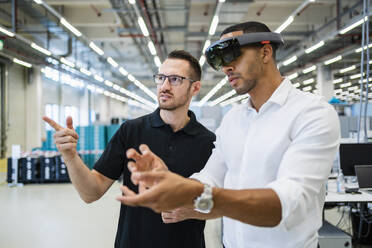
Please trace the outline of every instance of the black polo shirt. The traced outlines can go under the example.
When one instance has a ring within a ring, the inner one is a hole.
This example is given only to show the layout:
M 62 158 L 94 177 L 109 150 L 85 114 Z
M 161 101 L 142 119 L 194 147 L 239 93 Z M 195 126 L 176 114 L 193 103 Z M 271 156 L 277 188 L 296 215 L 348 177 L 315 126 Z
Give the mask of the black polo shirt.
M 158 109 L 151 114 L 123 123 L 109 143 L 101 157 L 95 164 L 94 169 L 107 177 L 113 179 L 117 179 L 123 174 L 124 184 L 136 192 L 138 192 L 137 186 L 133 185 L 130 179 L 130 173 L 127 167 L 126 151 L 130 148 L 134 148 L 138 150 L 139 144 L 147 144 L 152 151 L 164 160 L 170 171 L 174 172 L 183 176 L 188 177 L 194 173 L 200 171 L 206 163 L 214 147 L 215 135 L 197 122 L 194 113 L 190 111 L 188 113 L 190 120 L 184 128 L 174 133 L 170 126 L 164 123 L 160 116 L 160 110 Z M 204 229 L 205 221 L 195 220 L 188 220 L 172 224 L 164 224 L 160 215 L 147 208 L 137 207 L 132 207 L 121 205 L 120 215 L 115 243 L 115 248 L 148 248 L 152 247 L 157 248 L 204 248 Z

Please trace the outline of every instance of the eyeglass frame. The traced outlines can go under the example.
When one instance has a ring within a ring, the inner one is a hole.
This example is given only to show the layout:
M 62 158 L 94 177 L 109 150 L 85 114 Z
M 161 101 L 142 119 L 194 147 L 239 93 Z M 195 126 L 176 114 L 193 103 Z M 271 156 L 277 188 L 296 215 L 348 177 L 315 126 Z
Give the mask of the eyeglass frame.
M 158 73 L 160 74 L 154 74 L 153 77 L 155 84 L 159 86 L 163 85 L 166 79 L 168 79 L 169 84 L 173 86 L 178 86 L 182 84 L 185 79 L 190 81 L 192 83 L 196 82 L 199 80 L 194 80 L 189 78 L 178 75 L 173 75 L 175 74 L 169 75 L 162 74 Z M 173 84 L 169 79 L 169 77 L 174 77 L 181 78 L 182 81 L 178 84 Z M 155 80 L 156 76 L 164 76 L 165 78 L 161 84 L 156 83 L 156 78 Z

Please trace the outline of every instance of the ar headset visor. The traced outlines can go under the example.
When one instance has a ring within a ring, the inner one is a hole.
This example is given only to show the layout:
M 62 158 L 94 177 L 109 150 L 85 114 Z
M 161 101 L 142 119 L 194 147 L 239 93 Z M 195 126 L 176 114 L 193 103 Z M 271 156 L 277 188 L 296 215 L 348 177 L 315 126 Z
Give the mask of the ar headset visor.
M 257 32 L 255 33 L 249 33 L 238 36 L 233 37 L 220 40 L 213 43 L 206 49 L 205 54 L 208 64 L 218 71 L 222 67 L 227 65 L 236 59 L 241 55 L 241 47 L 245 45 L 254 44 L 268 44 L 273 43 L 279 46 L 285 43 L 284 42 L 280 34 L 272 32 Z

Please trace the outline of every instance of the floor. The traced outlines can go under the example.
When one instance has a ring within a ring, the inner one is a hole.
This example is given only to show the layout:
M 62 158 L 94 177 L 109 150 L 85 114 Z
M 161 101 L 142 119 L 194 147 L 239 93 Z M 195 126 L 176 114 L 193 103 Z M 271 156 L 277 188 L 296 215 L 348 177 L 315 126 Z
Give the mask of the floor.
M 78 194 L 71 184 L 52 184 L 26 185 L 22 187 L 13 187 L 9 188 L 5 181 L 5 174 L 0 172 L 0 248 L 66 248 L 85 247 L 94 248 L 113 247 L 117 224 L 120 204 L 114 199 L 119 193 L 119 184 L 113 185 L 103 198 L 96 202 L 91 204 L 86 204 L 79 198 Z M 218 224 L 219 220 L 209 221 L 205 230 L 206 236 L 207 248 L 218 248 L 222 247 L 219 241 L 220 228 Z
M 114 198 L 120 194 L 119 187 L 119 183 L 114 184 L 106 194 L 97 202 L 90 204 L 86 204 L 79 198 L 78 194 L 71 184 L 50 184 L 28 185 L 16 187 L 9 187 L 5 181 L 5 173 L 0 173 L 0 248 L 66 248 L 85 247 L 94 248 L 113 247 L 117 224 L 120 204 Z M 221 235 L 220 220 L 208 221 L 206 226 L 205 233 L 207 248 L 222 248 L 220 240 Z M 340 222 L 341 213 L 336 209 L 326 211 L 326 219 L 335 225 Z

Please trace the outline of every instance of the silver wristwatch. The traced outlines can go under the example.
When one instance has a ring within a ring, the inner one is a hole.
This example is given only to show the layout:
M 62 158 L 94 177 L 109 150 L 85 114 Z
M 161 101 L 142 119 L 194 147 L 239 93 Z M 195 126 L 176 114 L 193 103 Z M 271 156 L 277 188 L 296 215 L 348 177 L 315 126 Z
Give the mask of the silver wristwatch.
M 206 184 L 204 184 L 204 188 L 203 193 L 194 200 L 194 210 L 199 211 L 197 212 L 206 213 L 204 214 L 210 213 L 212 208 L 213 208 L 214 203 L 213 202 L 212 188 L 210 185 Z

